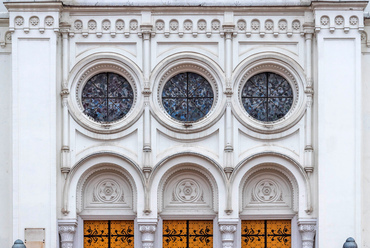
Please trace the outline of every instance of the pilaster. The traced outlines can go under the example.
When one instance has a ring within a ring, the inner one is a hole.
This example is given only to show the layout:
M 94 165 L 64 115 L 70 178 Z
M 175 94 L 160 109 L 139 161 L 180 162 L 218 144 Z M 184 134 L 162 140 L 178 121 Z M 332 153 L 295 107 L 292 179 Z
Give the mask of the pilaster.
M 363 11 L 367 4 L 367 2 L 312 2 L 315 19 L 315 40 L 317 44 L 317 82 L 315 82 L 315 96 L 317 100 L 317 147 L 320 153 L 316 160 L 320 168 L 318 172 L 318 217 L 320 224 L 318 231 L 318 241 L 316 242 L 318 247 L 341 247 L 344 237 L 353 236 L 361 243 L 362 220 L 361 215 L 362 202 L 361 197 L 361 158 L 362 142 L 361 137 L 362 121 L 362 112 L 361 47 L 361 33 L 364 29 L 363 16 Z
M 12 85 L 12 137 L 13 199 L 13 240 L 18 238 L 24 240 L 25 228 L 45 228 L 45 247 L 57 247 L 57 218 L 56 213 L 57 191 L 57 168 L 55 164 L 57 160 L 57 125 L 56 121 L 57 105 L 57 84 L 59 84 L 57 69 L 57 50 L 59 31 L 59 20 L 62 2 L 6 2 L 5 5 L 9 12 L 9 30 L 12 34 Z M 32 213 L 32 218 L 28 213 Z

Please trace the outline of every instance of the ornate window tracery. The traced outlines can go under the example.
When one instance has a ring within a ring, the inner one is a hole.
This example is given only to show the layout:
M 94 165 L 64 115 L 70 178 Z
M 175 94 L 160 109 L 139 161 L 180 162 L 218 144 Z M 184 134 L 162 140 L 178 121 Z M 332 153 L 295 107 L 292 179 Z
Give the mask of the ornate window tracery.
M 196 122 L 205 116 L 210 110 L 213 104 L 214 99 L 214 95 L 212 87 L 208 81 L 205 78 L 198 74 L 190 72 L 184 72 L 176 75 L 169 80 L 168 80 L 163 89 L 162 94 L 162 104 L 167 113 L 173 118 L 182 122 Z
M 109 72 L 100 73 L 90 78 L 85 85 L 82 91 L 81 101 L 85 114 L 97 122 L 108 123 L 122 119 L 130 110 L 132 106 L 134 98 L 133 90 L 129 82 L 123 77 L 115 73 Z
M 263 72 L 253 76 L 247 81 L 242 90 L 241 97 L 243 106 L 249 115 L 260 121 L 267 122 L 274 122 L 284 117 L 288 113 L 292 106 L 293 102 L 293 91 L 291 86 L 285 78 L 275 73 L 269 72 Z

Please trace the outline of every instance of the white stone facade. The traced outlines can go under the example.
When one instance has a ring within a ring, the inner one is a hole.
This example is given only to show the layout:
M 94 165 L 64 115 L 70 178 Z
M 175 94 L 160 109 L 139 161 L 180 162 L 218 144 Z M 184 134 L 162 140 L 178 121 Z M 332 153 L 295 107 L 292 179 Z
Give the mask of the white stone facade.
M 25 228 L 44 228 L 44 248 L 83 248 L 83 220 L 109 220 L 126 219 L 135 221 L 135 247 L 162 247 L 162 220 L 213 220 L 214 247 L 241 248 L 241 220 L 261 220 L 290 219 L 292 224 L 292 248 L 341 247 L 348 237 L 354 237 L 359 247 L 370 248 L 370 142 L 370 48 L 370 19 L 366 18 L 367 1 L 257 1 L 253 0 L 231 1 L 153 1 L 46 1 L 17 1 L 0 3 L 0 108 L 3 119 L 0 123 L 0 152 L 2 160 L 0 179 L 0 212 L 0 247 L 10 247 L 16 239 L 26 240 Z M 112 123 L 98 123 L 84 114 L 81 100 L 82 88 L 91 77 L 102 72 L 113 72 L 125 77 L 135 93 L 132 107 L 125 117 Z M 214 103 L 205 118 L 193 123 L 184 123 L 171 118 L 164 109 L 161 96 L 165 83 L 180 72 L 194 72 L 204 77 L 211 85 L 214 95 Z M 241 92 L 249 77 L 261 72 L 272 72 L 283 76 L 292 87 L 293 97 L 292 107 L 284 117 L 274 122 L 257 121 L 248 114 L 241 103 Z M 184 193 L 185 188 L 191 189 L 190 193 Z

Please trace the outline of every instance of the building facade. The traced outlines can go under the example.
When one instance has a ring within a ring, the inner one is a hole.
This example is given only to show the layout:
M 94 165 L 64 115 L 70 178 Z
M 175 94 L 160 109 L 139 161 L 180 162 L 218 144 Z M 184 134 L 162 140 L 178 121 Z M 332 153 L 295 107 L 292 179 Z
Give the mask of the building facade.
M 0 103 L 3 119 L 0 123 L 0 152 L 2 160 L 0 179 L 1 196 L 0 247 L 10 247 L 16 239 L 24 240 L 27 248 L 138 247 L 257 247 L 330 248 L 341 247 L 349 236 L 355 239 L 359 247 L 370 247 L 370 92 L 369 88 L 370 72 L 370 21 L 366 1 L 312 1 L 308 0 L 176 1 L 115 1 L 65 0 L 66 1 L 0 2 Z

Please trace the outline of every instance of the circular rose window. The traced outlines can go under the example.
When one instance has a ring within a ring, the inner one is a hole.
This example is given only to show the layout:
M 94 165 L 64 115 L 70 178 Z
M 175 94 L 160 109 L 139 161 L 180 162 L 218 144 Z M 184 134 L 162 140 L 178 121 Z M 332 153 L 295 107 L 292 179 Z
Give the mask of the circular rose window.
M 88 80 L 83 89 L 81 99 L 84 110 L 83 112 L 97 122 L 106 123 L 113 122 L 121 119 L 128 113 L 132 106 L 134 97 L 134 94 L 131 86 L 125 78 L 115 73 L 106 72 L 108 73 L 99 73 Z
M 162 104 L 167 113 L 173 118 L 179 121 L 186 122 L 195 122 L 207 115 L 213 105 L 214 95 L 212 87 L 206 79 L 196 73 L 188 72 L 178 74 L 170 79 L 165 85 L 162 92 Z
M 271 122 L 276 121 L 284 117 L 288 113 L 292 106 L 293 100 L 293 91 L 290 85 L 285 78 L 277 74 L 269 72 L 264 72 L 253 76 L 248 80 L 242 90 L 241 97 L 243 106 L 250 116 L 260 121 L 267 122 Z

